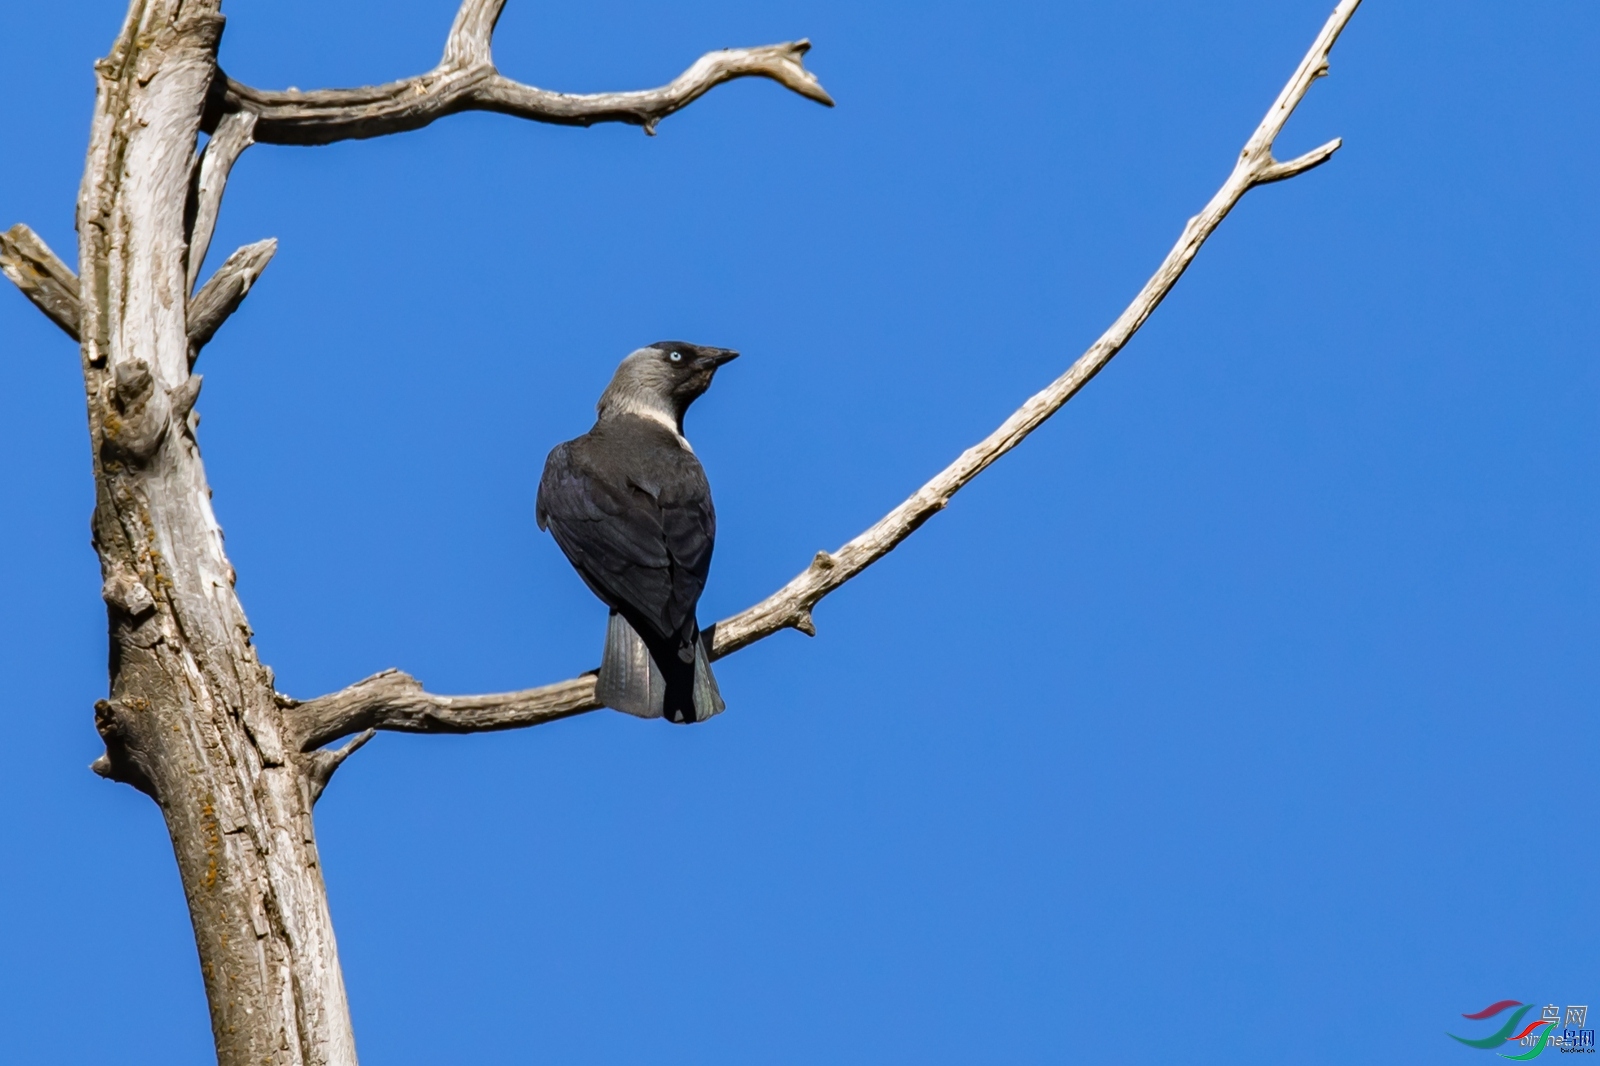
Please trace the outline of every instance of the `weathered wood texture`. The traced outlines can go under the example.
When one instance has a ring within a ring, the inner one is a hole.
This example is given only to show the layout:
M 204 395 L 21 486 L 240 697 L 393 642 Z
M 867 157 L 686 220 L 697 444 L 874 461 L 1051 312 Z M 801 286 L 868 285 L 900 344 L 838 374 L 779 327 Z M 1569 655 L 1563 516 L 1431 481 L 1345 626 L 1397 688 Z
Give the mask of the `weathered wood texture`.
M 96 721 L 108 748 L 95 770 L 141 788 L 157 800 L 166 819 L 190 908 L 220 1064 L 354 1064 L 355 1050 L 312 826 L 307 761 L 286 744 L 271 673 L 258 661 L 217 525 L 188 409 L 199 391 L 191 372 L 187 213 L 196 168 L 195 148 L 223 25 L 215 0 L 136 0 L 109 56 L 97 65 L 97 99 L 78 213 L 84 368 L 97 488 L 93 538 L 101 557 L 111 634 L 111 694 L 96 707 Z M 227 299 L 215 301 L 207 333 L 224 317 Z
M 165 815 L 190 908 L 221 1066 L 355 1066 L 356 1053 L 312 825 L 312 808 L 336 768 L 379 729 L 438 733 L 520 728 L 595 709 L 593 674 L 513 694 L 435 697 L 404 673 L 389 671 L 328 696 L 300 703 L 276 692 L 272 673 L 258 660 L 215 518 L 196 437 L 196 354 L 249 292 L 276 248 L 269 239 L 239 249 L 191 299 L 213 233 L 229 173 L 250 143 L 314 144 L 412 129 L 459 110 L 485 109 L 556 123 L 632 122 L 647 128 L 731 77 L 764 76 L 822 104 L 832 101 L 801 63 L 807 42 L 709 53 L 665 88 L 571 97 L 501 78 L 491 62 L 490 39 L 504 0 L 463 0 L 439 67 L 420 77 L 373 88 L 305 93 L 264 93 L 227 80 L 217 68 L 221 0 L 134 0 L 110 54 L 96 65 L 97 96 L 78 208 L 80 277 L 23 225 L 0 236 L 0 267 L 49 318 L 80 341 L 96 488 L 94 539 L 101 560 L 110 632 L 110 692 L 94 711 L 107 750 L 93 769 L 152 795 Z M 1177 281 L 1209 235 L 1249 188 L 1302 173 L 1328 159 L 1338 141 L 1283 164 L 1272 159 L 1273 141 L 1315 78 L 1359 0 L 1343 0 L 1219 190 L 1126 311 L 1066 373 L 869 530 L 811 565 L 771 597 L 712 628 L 713 656 L 722 657 L 787 627 L 813 634 L 811 611 L 821 599 L 900 544 L 959 490 L 1060 408 L 1120 350 Z M 337 751 L 322 746 L 356 734 Z
M 243 247 L 231 255 L 191 301 L 188 314 L 187 335 L 191 348 L 191 365 L 198 352 L 214 335 L 223 323 L 241 304 L 255 282 L 276 252 L 277 241 L 271 238 Z
M 492 33 L 506 0 L 465 0 L 454 22 L 441 63 L 423 75 L 378 86 L 318 91 L 262 91 L 227 78 L 221 102 L 222 111 L 248 111 L 256 116 L 254 139 L 261 143 L 315 145 L 414 130 L 447 115 L 472 110 L 492 111 L 548 123 L 585 126 L 603 122 L 626 122 L 653 132 L 657 123 L 723 82 L 746 76 L 767 77 L 812 100 L 831 106 L 834 101 L 802 63 L 810 44 L 805 40 L 752 48 L 726 49 L 706 54 L 666 86 L 648 90 L 591 94 L 565 94 L 518 83 L 499 74 L 492 61 Z
M 217 124 L 199 158 L 195 200 L 195 214 L 187 257 L 188 261 L 187 281 L 189 289 L 193 290 L 213 237 L 224 191 L 233 166 L 244 151 L 252 144 L 256 117 L 250 112 L 233 112 L 224 115 Z
M 1116 322 L 1058 379 L 1030 398 L 987 438 L 973 446 L 873 526 L 832 553 L 819 551 L 808 567 L 772 596 L 710 628 L 714 660 L 788 628 L 815 635 L 812 611 L 822 599 L 894 549 L 948 503 L 957 492 L 1059 410 L 1123 348 L 1180 279 L 1208 237 L 1250 189 L 1298 175 L 1327 161 L 1341 145 L 1337 139 L 1284 163 L 1273 158 L 1273 143 L 1312 84 L 1327 72 L 1330 51 L 1362 0 L 1342 0 L 1242 151 L 1226 181 L 1200 213 L 1189 220 L 1172 250 Z M 531 726 L 602 708 L 595 698 L 595 671 L 567 681 L 512 693 L 476 696 L 435 696 L 408 675 L 391 669 L 330 695 L 292 706 L 289 728 L 309 748 L 367 728 L 420 732 L 462 732 Z
M 19 223 L 0 235 L 0 269 L 42 312 L 59 326 L 75 341 L 79 339 L 79 279 L 28 226 Z

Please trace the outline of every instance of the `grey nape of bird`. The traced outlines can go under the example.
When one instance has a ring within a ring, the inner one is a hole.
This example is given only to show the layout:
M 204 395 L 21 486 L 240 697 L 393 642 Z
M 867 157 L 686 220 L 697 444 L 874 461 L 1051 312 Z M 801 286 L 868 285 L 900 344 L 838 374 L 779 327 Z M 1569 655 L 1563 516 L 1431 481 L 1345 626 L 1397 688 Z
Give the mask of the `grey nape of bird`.
M 549 531 L 586 584 L 611 609 L 596 697 L 603 705 L 643 717 L 663 717 L 682 724 L 703 721 L 724 709 L 695 614 L 707 578 L 715 539 L 715 515 L 706 473 L 683 434 L 683 417 L 690 404 L 707 390 L 718 367 L 738 356 L 737 351 L 664 340 L 630 353 L 621 363 L 597 404 L 598 419 L 589 433 L 554 447 L 547 459 L 537 495 L 537 525 Z

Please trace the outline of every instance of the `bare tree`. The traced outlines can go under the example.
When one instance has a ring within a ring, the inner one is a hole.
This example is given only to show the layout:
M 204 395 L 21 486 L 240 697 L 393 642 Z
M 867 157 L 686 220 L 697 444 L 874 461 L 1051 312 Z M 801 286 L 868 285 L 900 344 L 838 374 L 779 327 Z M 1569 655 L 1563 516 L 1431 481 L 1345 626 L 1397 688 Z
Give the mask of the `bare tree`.
M 281 694 L 256 654 L 213 512 L 197 442 L 198 355 L 264 271 L 277 245 L 269 239 L 239 249 L 196 291 L 230 170 L 250 144 L 319 144 L 405 132 L 463 110 L 487 110 L 554 124 L 628 122 L 652 132 L 657 123 L 724 81 L 757 74 L 824 105 L 833 101 L 802 63 L 808 41 L 708 53 L 665 87 L 642 91 L 569 96 L 508 80 L 493 65 L 490 40 L 505 0 L 463 0 L 436 68 L 407 80 L 351 90 L 265 92 L 233 81 L 217 65 L 221 0 L 134 0 L 109 55 L 96 64 L 97 98 L 77 213 L 79 272 L 75 273 L 23 224 L 0 236 L 0 269 L 80 346 L 97 488 L 93 527 L 110 627 L 110 693 L 94 710 L 106 750 L 92 769 L 149 794 L 163 810 L 190 909 L 220 1063 L 354 1066 L 356 1053 L 312 823 L 312 808 L 338 766 L 378 730 L 456 733 L 518 728 L 594 710 L 595 673 L 517 693 L 436 697 L 403 672 L 388 671 L 327 696 L 301 702 Z M 1341 144 L 1336 140 L 1285 163 L 1273 159 L 1274 141 L 1313 82 L 1327 71 L 1328 54 L 1361 0 L 1342 0 L 1243 150 L 1223 186 L 1194 219 L 1144 288 L 1101 338 L 1058 379 L 876 524 L 835 552 L 819 552 L 806 569 L 767 599 L 713 627 L 713 657 L 725 656 L 787 627 L 814 634 L 811 612 L 820 600 L 896 547 L 981 472 L 1061 408 L 1121 349 L 1176 283 L 1207 238 L 1250 188 L 1298 175 L 1326 161 Z

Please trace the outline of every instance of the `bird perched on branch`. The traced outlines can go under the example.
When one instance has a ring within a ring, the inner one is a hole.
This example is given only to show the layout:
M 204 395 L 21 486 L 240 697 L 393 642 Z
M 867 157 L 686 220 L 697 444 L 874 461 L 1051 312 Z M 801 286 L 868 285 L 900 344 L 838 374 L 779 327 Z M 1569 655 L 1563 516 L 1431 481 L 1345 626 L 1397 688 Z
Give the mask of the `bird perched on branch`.
M 707 390 L 718 367 L 737 357 L 737 351 L 662 340 L 625 357 L 597 404 L 598 422 L 587 434 L 557 446 L 548 456 L 537 496 L 537 525 L 548 530 L 587 585 L 611 610 L 596 696 L 603 705 L 643 717 L 663 717 L 682 724 L 703 721 L 724 709 L 695 614 L 707 578 L 715 539 L 715 514 L 705 473 L 683 433 L 683 417 L 690 404 Z

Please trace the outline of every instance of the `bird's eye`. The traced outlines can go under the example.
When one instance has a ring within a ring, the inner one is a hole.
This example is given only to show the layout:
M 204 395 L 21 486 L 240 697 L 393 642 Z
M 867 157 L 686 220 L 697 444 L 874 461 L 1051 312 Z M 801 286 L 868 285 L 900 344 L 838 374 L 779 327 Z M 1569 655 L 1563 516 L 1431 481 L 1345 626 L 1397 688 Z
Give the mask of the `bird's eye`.
M 681 352 L 675 351 L 671 351 L 668 356 L 669 360 L 674 363 L 680 363 L 683 357 Z

